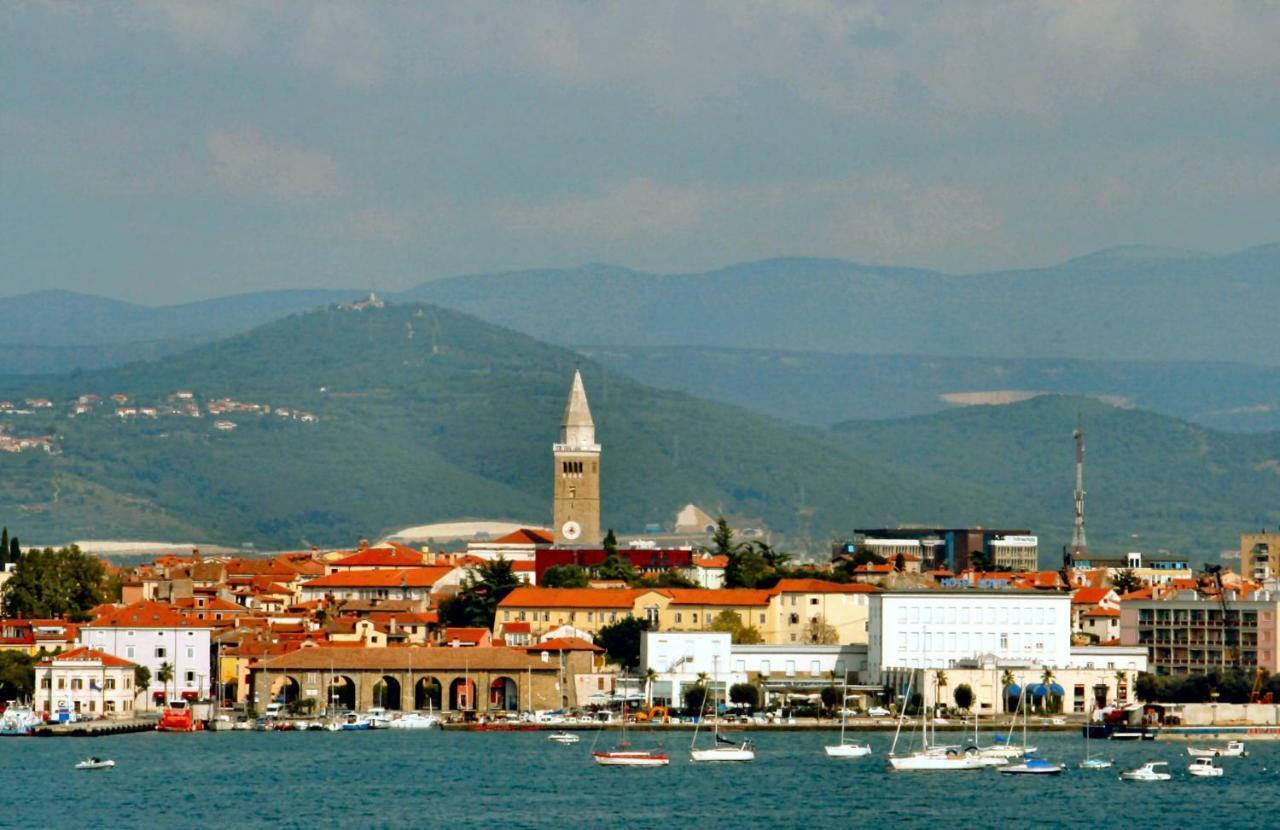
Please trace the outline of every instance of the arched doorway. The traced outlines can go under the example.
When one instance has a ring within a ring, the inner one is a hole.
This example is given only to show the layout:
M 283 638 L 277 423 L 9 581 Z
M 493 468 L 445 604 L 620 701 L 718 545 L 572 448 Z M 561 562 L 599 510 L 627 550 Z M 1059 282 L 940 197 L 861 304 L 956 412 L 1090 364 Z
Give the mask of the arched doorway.
M 418 680 L 414 689 L 414 708 L 420 710 L 428 710 L 439 711 L 443 709 L 443 686 L 436 677 L 423 677 Z
M 380 678 L 373 687 L 373 697 L 374 705 L 390 710 L 401 710 L 401 685 L 398 679 L 387 675 Z
M 519 710 L 519 697 L 517 683 L 511 677 L 498 677 L 491 682 L 489 693 L 489 708 L 513 711 Z
M 347 710 L 354 711 L 356 707 L 356 684 L 350 677 L 338 675 L 331 678 L 327 690 L 327 703 L 330 710 Z
M 300 697 L 301 686 L 297 679 L 288 675 L 273 677 L 271 687 L 270 702 L 276 702 L 283 703 L 287 706 L 294 706 Z
M 476 686 L 474 681 L 465 680 L 457 677 L 449 686 L 449 709 L 454 710 L 471 710 L 475 708 L 475 698 Z

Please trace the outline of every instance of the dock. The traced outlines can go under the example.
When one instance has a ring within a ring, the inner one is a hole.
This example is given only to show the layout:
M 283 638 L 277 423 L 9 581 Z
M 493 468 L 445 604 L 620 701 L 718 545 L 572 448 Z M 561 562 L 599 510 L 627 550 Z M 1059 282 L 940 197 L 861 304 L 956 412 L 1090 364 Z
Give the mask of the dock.
M 104 719 L 99 720 L 57 724 L 45 724 L 37 728 L 32 734 L 37 737 L 95 737 L 140 732 L 155 731 L 157 722 L 153 719 L 130 719 L 124 720 Z

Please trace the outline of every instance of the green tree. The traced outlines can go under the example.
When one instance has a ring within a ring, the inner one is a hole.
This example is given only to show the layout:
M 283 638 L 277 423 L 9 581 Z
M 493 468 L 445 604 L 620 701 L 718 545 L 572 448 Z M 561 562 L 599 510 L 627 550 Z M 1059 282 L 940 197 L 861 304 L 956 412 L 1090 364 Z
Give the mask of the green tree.
M 651 667 L 644 672 L 642 677 L 644 682 L 645 690 L 645 698 L 647 706 L 652 707 L 653 703 L 653 698 L 652 693 L 653 685 L 657 680 L 659 675 L 655 669 Z
M 830 710 L 834 710 L 841 701 L 842 694 L 842 690 L 833 686 L 825 686 L 820 691 L 820 698 L 825 709 Z
M 972 688 L 967 684 L 961 684 L 954 689 L 953 697 L 958 708 L 964 710 L 970 710 L 974 702 L 974 694 Z
M 742 706 L 745 706 L 753 710 L 757 708 L 759 703 L 759 691 L 756 686 L 748 683 L 739 683 L 731 686 L 729 690 L 729 698 L 732 703 Z
M 772 570 L 779 571 L 784 569 L 793 557 L 789 554 L 775 550 L 770 544 L 762 541 L 757 541 L 750 543 L 755 551 Z
M 763 639 L 758 629 L 746 624 L 738 613 L 730 609 L 725 609 L 718 613 L 710 625 L 710 630 L 720 632 L 727 632 L 731 634 L 731 643 L 736 644 L 759 644 Z
M 100 561 L 84 553 L 74 545 L 56 550 L 49 548 L 30 551 L 19 559 L 3 589 L 3 605 L 11 616 L 31 618 L 67 618 L 78 621 L 87 620 L 89 611 L 104 600 L 106 570 Z
M 1137 576 L 1132 569 L 1126 568 L 1116 573 L 1111 580 L 1112 587 L 1118 594 L 1123 595 L 1137 590 L 1142 586 L 1142 582 Z
M 970 569 L 976 572 L 989 572 L 993 570 L 993 563 L 984 550 L 979 549 L 970 552 L 968 559 Z
M 6 525 L 0 533 L 0 570 L 3 570 L 3 566 L 9 561 L 9 536 L 7 527 Z
M 697 714 L 701 714 L 707 701 L 708 691 L 705 684 L 701 683 L 687 687 L 683 691 L 683 695 L 684 705 L 687 711 Z
M 34 669 L 36 658 L 22 652 L 4 649 L 0 654 L 0 701 L 21 700 L 30 699 L 34 693 Z
M 713 533 L 711 552 L 717 555 L 730 556 L 739 550 L 740 545 L 734 541 L 734 532 L 725 517 L 721 515 L 717 521 L 716 529 Z
M 630 583 L 638 581 L 640 577 L 639 573 L 629 560 L 621 556 L 615 550 L 605 556 L 604 561 L 593 569 L 595 577 L 602 580 L 618 580 Z
M 20 561 L 21 557 L 21 550 L 19 540 L 17 536 L 13 536 L 10 540 L 9 545 L 9 563 L 16 563 Z
M 725 572 L 725 586 L 732 588 L 756 588 L 772 575 L 772 570 L 761 555 L 749 546 L 743 546 L 728 555 L 728 561 Z
M 641 634 L 650 629 L 648 621 L 629 616 L 601 628 L 597 633 L 595 643 L 605 650 L 608 661 L 629 668 L 635 668 L 639 662 Z
M 606 557 L 611 556 L 616 556 L 618 553 L 618 542 L 614 530 L 610 528 L 603 539 L 602 546 L 606 553 Z
M 640 582 L 645 586 L 657 588 L 699 588 L 698 584 L 682 574 L 678 569 L 668 569 L 652 576 L 644 577 Z
M 174 670 L 172 665 L 167 661 L 162 663 L 157 673 L 156 678 L 164 690 L 166 695 L 166 699 L 171 699 L 169 688 L 169 684 L 174 678 Z
M 805 633 L 805 642 L 809 644 L 831 645 L 839 643 L 839 636 L 836 628 L 826 622 L 825 617 L 820 614 L 811 619 L 806 626 Z
M 1051 686 L 1055 681 L 1056 677 L 1055 673 L 1051 667 L 1046 666 L 1043 670 L 1041 676 L 1041 682 L 1044 687 L 1046 696 L 1046 709 L 1056 712 L 1061 710 L 1062 696 L 1051 692 Z
M 1142 672 L 1138 676 L 1134 686 L 1134 694 L 1140 700 L 1148 702 L 1155 701 L 1160 698 L 1159 691 L 1159 679 L 1156 675 L 1146 672 Z
M 135 665 L 134 672 L 134 683 L 135 697 L 146 692 L 151 682 L 151 672 L 146 665 Z
M 501 557 L 468 571 L 458 594 L 440 603 L 439 611 L 441 619 L 451 626 L 492 628 L 498 605 L 511 591 L 523 584 L 513 570 L 512 563 Z
M 569 564 L 550 567 L 544 573 L 541 583 L 542 587 L 553 588 L 586 588 L 589 581 L 586 570 L 576 565 Z
M 1001 696 L 1005 702 L 1005 707 L 1006 711 L 1012 711 L 1016 706 L 1015 698 L 1018 696 L 1010 694 L 1010 690 L 1016 683 L 1016 678 L 1014 674 L 1011 670 L 1007 669 L 1001 674 Z

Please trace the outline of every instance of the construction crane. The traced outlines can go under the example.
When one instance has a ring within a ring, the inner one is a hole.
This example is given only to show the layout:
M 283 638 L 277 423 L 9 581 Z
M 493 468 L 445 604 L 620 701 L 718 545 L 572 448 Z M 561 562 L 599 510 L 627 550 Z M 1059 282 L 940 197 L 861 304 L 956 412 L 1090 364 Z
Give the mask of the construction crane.
M 1222 575 L 1222 565 L 1206 565 L 1205 572 L 1213 578 L 1222 614 L 1223 648 L 1223 665 L 1230 668 L 1239 668 L 1239 659 L 1237 621 L 1230 615 Z

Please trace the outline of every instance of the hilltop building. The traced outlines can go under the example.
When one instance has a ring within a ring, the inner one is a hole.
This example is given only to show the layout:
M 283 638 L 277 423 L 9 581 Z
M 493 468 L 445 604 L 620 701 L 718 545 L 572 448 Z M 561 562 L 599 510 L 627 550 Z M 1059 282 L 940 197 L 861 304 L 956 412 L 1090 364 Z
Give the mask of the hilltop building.
M 891 561 L 900 552 L 906 557 L 916 556 L 923 563 L 922 570 L 942 568 L 958 573 L 971 567 L 970 557 L 976 552 L 983 552 L 991 563 L 999 556 L 1026 562 L 1026 545 L 1036 546 L 1036 542 L 1029 529 L 965 528 L 916 527 L 854 529 L 853 537 L 838 544 L 834 552 L 835 557 L 853 555 L 860 547 L 869 550 Z M 992 544 L 998 541 L 1011 543 L 1002 548 Z
M 552 445 L 555 465 L 554 477 L 553 522 L 554 541 L 558 545 L 600 545 L 602 538 L 600 531 L 600 463 L 601 447 L 596 441 L 595 430 L 580 371 L 575 372 L 560 430 L 559 442 Z
M 1280 528 L 1276 532 L 1269 533 L 1264 530 L 1258 533 L 1241 534 L 1240 541 L 1241 575 L 1259 582 L 1267 582 L 1280 578 Z

